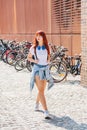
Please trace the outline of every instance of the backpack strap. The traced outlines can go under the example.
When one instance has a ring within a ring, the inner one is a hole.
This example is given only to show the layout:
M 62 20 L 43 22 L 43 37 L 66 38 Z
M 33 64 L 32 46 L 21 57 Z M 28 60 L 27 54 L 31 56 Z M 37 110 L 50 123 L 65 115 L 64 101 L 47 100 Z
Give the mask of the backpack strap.
M 34 47 L 34 53 L 37 60 L 38 60 L 36 52 L 36 47 Z

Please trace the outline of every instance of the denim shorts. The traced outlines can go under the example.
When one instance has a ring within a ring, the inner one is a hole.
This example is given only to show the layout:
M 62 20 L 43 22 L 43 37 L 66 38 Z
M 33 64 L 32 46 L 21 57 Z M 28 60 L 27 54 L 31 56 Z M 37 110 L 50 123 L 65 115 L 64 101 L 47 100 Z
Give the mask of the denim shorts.
M 34 67 L 35 68 L 37 67 L 42 68 L 47 66 L 49 65 L 44 65 L 34 64 L 33 68 Z M 39 76 L 39 71 L 36 71 L 35 74 L 35 76 Z

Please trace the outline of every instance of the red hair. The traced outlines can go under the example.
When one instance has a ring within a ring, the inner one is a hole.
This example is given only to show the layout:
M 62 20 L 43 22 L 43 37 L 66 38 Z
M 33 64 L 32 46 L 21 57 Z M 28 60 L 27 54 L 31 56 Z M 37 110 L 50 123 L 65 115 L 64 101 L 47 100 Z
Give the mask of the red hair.
M 48 43 L 46 36 L 46 34 L 42 31 L 37 31 L 35 35 L 33 43 L 35 48 L 37 47 L 39 43 L 38 42 L 36 38 L 38 35 L 42 36 L 43 38 L 43 43 L 47 50 L 49 56 L 50 52 L 50 51 Z

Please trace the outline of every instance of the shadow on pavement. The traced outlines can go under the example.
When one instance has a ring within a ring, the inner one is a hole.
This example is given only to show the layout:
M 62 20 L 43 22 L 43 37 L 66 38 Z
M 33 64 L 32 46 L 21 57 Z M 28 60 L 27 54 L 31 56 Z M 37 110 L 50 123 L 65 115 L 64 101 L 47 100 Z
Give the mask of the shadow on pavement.
M 72 84 L 78 84 L 78 85 L 82 82 L 79 80 L 69 80 L 65 81 L 65 83 Z
M 57 127 L 61 127 L 66 129 L 67 130 L 87 130 L 87 124 L 82 124 L 84 123 L 79 124 L 74 121 L 74 120 L 67 116 L 64 116 L 60 118 L 53 115 L 51 115 L 51 119 L 49 120 L 45 120 L 46 123 L 50 123 L 52 126 L 52 124 L 56 126 Z

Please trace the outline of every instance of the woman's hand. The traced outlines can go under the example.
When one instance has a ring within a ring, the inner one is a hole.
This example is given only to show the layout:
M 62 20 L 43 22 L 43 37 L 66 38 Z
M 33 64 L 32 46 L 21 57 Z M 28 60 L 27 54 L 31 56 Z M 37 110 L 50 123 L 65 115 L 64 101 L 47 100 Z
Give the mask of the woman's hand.
M 35 62 L 36 64 L 40 61 L 38 60 L 34 60 L 34 64 Z

